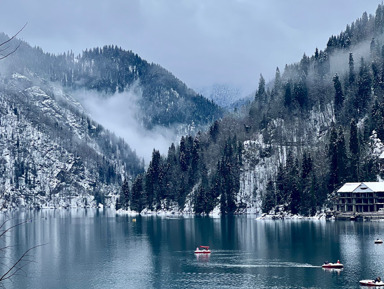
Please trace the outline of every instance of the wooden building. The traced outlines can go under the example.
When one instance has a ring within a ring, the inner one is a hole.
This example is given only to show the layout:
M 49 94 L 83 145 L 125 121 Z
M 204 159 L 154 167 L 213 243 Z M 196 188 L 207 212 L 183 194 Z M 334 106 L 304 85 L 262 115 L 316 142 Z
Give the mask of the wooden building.
M 384 210 L 384 182 L 361 182 L 357 183 L 346 183 L 337 191 L 336 208 L 337 211 L 342 213 L 347 212 L 359 213 L 362 212 L 376 212 Z

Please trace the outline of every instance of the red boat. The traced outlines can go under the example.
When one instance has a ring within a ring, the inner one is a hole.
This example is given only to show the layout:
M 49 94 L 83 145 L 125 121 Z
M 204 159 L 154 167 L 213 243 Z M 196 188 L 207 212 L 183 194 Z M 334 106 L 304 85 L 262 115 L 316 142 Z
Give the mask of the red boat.
M 341 264 L 339 260 L 335 263 L 331 263 L 325 262 L 322 266 L 322 268 L 329 268 L 338 269 L 343 268 L 343 264 Z
M 198 246 L 194 252 L 196 254 L 209 254 L 211 253 L 211 249 L 210 251 L 209 246 L 200 246 L 200 249 Z

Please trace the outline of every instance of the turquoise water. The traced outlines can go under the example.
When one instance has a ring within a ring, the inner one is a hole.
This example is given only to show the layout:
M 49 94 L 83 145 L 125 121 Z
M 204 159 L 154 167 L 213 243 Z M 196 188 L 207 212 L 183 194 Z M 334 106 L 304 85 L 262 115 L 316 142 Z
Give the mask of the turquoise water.
M 384 222 L 335 222 L 300 220 L 257 220 L 253 217 L 237 216 L 218 218 L 192 218 L 138 217 L 118 216 L 111 210 L 55 210 L 35 212 L 15 213 L 12 221 L 29 219 L 33 221 L 19 226 L 7 237 L 5 245 L 12 245 L 3 258 L 5 265 L 10 264 L 27 249 L 36 245 L 45 244 L 32 251 L 28 258 L 32 262 L 24 264 L 23 272 L 13 277 L 11 282 L 5 283 L 6 288 L 199 288 L 360 288 L 358 281 L 362 279 L 372 279 L 378 276 L 384 277 L 384 245 L 373 244 L 376 238 L 384 238 Z M 335 262 L 339 259 L 345 265 L 344 269 L 340 271 L 321 269 L 323 261 Z M 211 246 L 212 252 L 209 256 L 196 256 L 193 252 L 199 244 Z

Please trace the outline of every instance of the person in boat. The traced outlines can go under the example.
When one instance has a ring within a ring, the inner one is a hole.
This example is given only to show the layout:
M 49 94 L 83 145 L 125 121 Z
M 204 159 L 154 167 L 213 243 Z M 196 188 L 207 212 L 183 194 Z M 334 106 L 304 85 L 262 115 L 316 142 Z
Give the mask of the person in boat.
M 374 283 L 378 283 L 381 282 L 381 278 L 379 277 L 377 277 L 374 281 Z
M 324 264 L 329 264 L 329 261 L 325 261 Z
M 337 260 L 337 264 L 340 264 L 340 262 L 341 261 Z

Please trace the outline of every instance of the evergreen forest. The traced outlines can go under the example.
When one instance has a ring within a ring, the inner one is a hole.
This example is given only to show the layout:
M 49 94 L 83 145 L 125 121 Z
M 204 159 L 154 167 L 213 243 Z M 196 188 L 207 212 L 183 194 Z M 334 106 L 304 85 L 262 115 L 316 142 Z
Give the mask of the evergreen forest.
M 208 130 L 181 137 L 179 143 L 170 145 L 167 155 L 162 155 L 154 148 L 152 158 L 145 172 L 132 179 L 127 178 L 123 183 L 117 207 L 139 211 L 177 208 L 181 210 L 188 208 L 197 214 L 208 214 L 216 208 L 223 214 L 242 213 L 253 206 L 259 212 L 267 212 L 279 206 L 294 214 L 313 215 L 325 208 L 332 208 L 332 198 L 335 192 L 344 182 L 378 181 L 383 174 L 380 156 L 375 150 L 384 137 L 384 5 L 379 5 L 375 15 L 364 14 L 338 35 L 330 37 L 324 50 L 314 49 L 314 54 L 310 56 L 304 55 L 297 63 L 286 65 L 282 71 L 277 67 L 274 80 L 267 83 L 261 74 L 252 100 L 242 108 L 227 113 L 212 123 Z M 248 171 L 254 175 L 263 170 L 262 178 L 254 177 L 248 186 L 243 178 Z M 244 145 L 253 145 L 254 151 L 250 157 Z

